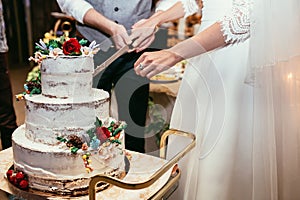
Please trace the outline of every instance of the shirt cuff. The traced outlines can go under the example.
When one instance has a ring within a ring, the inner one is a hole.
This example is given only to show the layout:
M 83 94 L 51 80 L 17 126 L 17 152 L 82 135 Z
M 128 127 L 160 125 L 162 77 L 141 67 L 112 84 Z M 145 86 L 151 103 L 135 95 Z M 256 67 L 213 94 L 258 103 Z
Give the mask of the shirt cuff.
M 157 12 L 158 11 L 164 11 L 170 8 L 176 3 L 180 0 L 162 0 L 157 3 L 155 11 Z

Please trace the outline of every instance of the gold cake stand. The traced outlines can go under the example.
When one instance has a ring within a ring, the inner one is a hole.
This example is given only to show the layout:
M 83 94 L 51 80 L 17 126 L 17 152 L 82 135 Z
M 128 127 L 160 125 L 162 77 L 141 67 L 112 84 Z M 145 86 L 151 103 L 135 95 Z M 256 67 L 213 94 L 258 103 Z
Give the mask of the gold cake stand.
M 188 153 L 195 145 L 195 138 L 194 134 L 184 132 L 179 130 L 169 129 L 161 136 L 160 151 L 160 158 L 148 155 L 130 151 L 132 158 L 130 162 L 130 168 L 128 173 L 124 179 L 120 179 L 101 174 L 93 176 L 89 185 L 89 195 L 77 197 L 68 197 L 45 194 L 42 192 L 38 192 L 24 191 L 17 188 L 12 188 L 12 185 L 4 177 L 7 170 L 13 163 L 12 148 L 0 152 L 0 189 L 8 193 L 30 200 L 49 199 L 58 200 L 63 199 L 86 200 L 107 199 L 111 200 L 116 199 L 140 199 L 149 199 L 153 200 L 166 199 L 175 191 L 178 185 L 181 173 L 181 172 L 176 163 Z M 190 138 L 190 142 L 182 151 L 177 154 L 170 160 L 166 160 L 167 138 L 171 135 L 175 135 Z M 111 186 L 107 189 L 97 193 L 96 190 L 96 185 L 100 182 L 108 182 Z

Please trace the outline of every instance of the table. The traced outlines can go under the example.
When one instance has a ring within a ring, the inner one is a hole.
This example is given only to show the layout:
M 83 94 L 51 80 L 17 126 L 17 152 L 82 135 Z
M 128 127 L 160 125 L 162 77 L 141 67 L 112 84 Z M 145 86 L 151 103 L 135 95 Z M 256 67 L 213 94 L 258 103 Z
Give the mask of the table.
M 155 93 L 162 93 L 168 95 L 168 96 L 176 98 L 177 94 L 178 94 L 178 90 L 181 83 L 181 80 L 177 80 L 179 81 L 167 83 L 151 82 L 150 85 L 150 92 Z

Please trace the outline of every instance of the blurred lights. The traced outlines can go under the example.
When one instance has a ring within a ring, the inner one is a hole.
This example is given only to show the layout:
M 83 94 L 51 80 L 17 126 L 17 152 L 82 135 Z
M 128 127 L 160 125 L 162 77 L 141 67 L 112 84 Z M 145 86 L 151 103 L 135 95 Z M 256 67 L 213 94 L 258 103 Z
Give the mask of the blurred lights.
M 293 78 L 293 74 L 291 73 L 290 72 L 287 76 L 287 79 L 292 79 Z

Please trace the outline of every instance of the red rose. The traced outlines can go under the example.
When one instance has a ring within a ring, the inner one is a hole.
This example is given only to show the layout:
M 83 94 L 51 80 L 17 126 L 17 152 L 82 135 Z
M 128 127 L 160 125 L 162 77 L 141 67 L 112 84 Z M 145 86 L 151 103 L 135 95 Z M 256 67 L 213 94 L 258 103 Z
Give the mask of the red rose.
M 105 140 L 111 136 L 111 134 L 107 128 L 105 127 L 97 127 L 96 130 L 96 134 L 97 138 L 101 141 L 102 144 Z
M 63 53 L 66 55 L 81 55 L 81 51 L 80 50 L 81 46 L 77 39 L 73 38 L 70 38 L 70 39 L 64 42 L 63 45 Z

